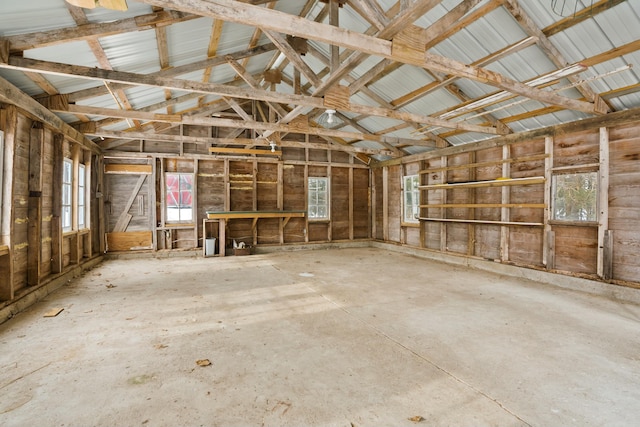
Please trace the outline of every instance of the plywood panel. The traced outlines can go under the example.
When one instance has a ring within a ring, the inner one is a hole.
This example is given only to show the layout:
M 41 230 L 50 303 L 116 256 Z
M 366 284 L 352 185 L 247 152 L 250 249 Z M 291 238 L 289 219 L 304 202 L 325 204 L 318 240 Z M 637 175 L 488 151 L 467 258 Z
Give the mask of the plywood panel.
M 107 243 L 109 252 L 120 251 L 126 251 L 146 249 L 150 249 L 152 246 L 152 235 L 151 231 L 136 231 L 130 232 L 107 233 Z

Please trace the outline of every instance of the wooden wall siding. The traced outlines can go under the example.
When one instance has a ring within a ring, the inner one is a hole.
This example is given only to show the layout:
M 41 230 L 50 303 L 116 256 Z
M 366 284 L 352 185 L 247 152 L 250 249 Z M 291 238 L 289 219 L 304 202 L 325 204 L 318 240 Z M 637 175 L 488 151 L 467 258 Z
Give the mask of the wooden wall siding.
M 581 225 L 550 221 L 542 207 L 500 207 L 499 204 L 535 204 L 544 206 L 550 197 L 547 193 L 551 181 L 529 185 L 495 186 L 471 188 L 438 188 L 421 191 L 421 217 L 436 219 L 447 218 L 464 222 L 421 221 L 422 242 L 416 239 L 413 229 L 405 225 L 397 232 L 402 219 L 402 195 L 399 179 L 417 169 L 422 170 L 422 185 L 496 180 L 503 178 L 549 177 L 557 174 L 600 170 L 600 152 L 606 157 L 606 133 L 596 129 L 569 134 L 561 133 L 549 138 L 549 152 L 545 152 L 546 140 L 540 138 L 469 152 L 456 153 L 443 157 L 429 157 L 414 161 L 372 169 L 371 175 L 374 183 L 375 206 L 373 220 L 376 227 L 374 238 L 439 251 L 486 258 L 533 268 L 547 268 L 572 274 L 602 277 L 608 266 L 599 271 L 599 263 L 605 263 L 604 249 L 599 261 L 599 237 L 608 229 L 612 236 L 612 282 L 640 287 L 640 197 L 640 123 L 609 128 L 608 205 L 599 208 L 608 220 L 600 230 L 595 224 Z M 479 203 L 499 205 L 494 207 L 475 207 L 465 206 Z M 459 204 L 466 205 L 444 208 L 427 205 Z M 497 221 L 506 224 L 484 224 L 473 221 Z M 533 225 L 510 225 L 509 222 L 537 224 Z M 603 171 L 607 170 L 605 161 Z
M 311 162 L 327 162 L 331 161 L 329 159 L 332 154 L 330 151 L 326 150 L 309 149 L 308 152 L 308 160 Z
M 85 152 L 66 140 L 54 145 L 55 129 L 48 128 L 35 121 L 17 107 L 7 106 L 0 109 L 0 129 L 5 132 L 5 142 L 9 155 L 5 157 L 6 213 L 3 217 L 3 232 L 2 241 L 10 246 L 10 254 L 3 255 L 0 285 L 0 301 L 9 301 L 35 289 L 53 275 L 64 271 L 67 266 L 81 263 L 98 252 L 92 251 L 87 230 L 81 237 L 78 231 L 61 234 L 59 222 L 54 221 L 54 195 L 59 193 L 54 187 L 54 162 L 58 159 L 77 157 L 80 162 L 85 162 Z M 60 243 L 61 251 L 54 247 L 54 235 L 61 236 Z M 90 224 L 99 222 L 97 217 L 91 215 Z M 60 267 L 53 268 L 54 259 L 60 262 Z
M 331 170 L 331 197 L 332 201 L 331 206 L 331 236 L 332 240 L 345 240 L 349 239 L 350 229 L 349 213 L 350 207 L 350 202 L 349 169 L 341 167 L 333 167 Z
M 28 187 L 29 177 L 29 164 L 30 130 L 32 121 L 23 115 L 19 114 L 15 124 L 16 128 L 14 141 L 13 178 L 12 217 L 13 267 L 13 284 L 14 292 L 18 292 L 27 286 L 27 256 L 29 248 L 28 241 L 28 207 L 29 191 Z
M 370 238 L 370 220 L 370 209 L 369 190 L 370 174 L 367 169 L 352 169 L 353 173 L 353 238 L 357 239 Z
M 256 191 L 257 210 L 279 210 L 281 206 L 279 202 L 280 184 L 278 177 L 278 169 L 279 167 L 277 163 L 257 163 Z M 274 218 L 272 219 L 262 219 L 258 222 L 254 239 L 257 244 L 275 244 L 280 243 L 280 227 L 281 219 Z
M 554 157 L 554 167 L 561 167 L 581 165 L 597 164 L 599 159 L 599 134 L 597 129 L 578 133 L 560 135 L 555 137 L 553 159 Z
M 596 272 L 597 264 L 597 227 L 554 226 L 555 240 L 555 268 L 559 270 L 592 274 Z
M 374 238 L 380 240 L 384 240 L 385 234 L 384 228 L 385 224 L 384 217 L 385 209 L 384 200 L 385 202 L 384 191 L 385 186 L 383 173 L 384 169 L 381 168 L 372 170 L 373 179 L 373 183 L 372 187 L 374 207 L 373 212 L 373 219 L 375 226 L 375 231 Z
M 125 230 L 119 231 L 139 231 L 150 230 L 149 219 L 148 199 L 149 195 L 149 187 L 152 179 L 151 175 L 123 174 L 107 174 L 105 178 L 107 189 L 105 204 L 106 204 L 106 210 L 107 232 L 114 232 L 117 223 L 121 215 L 125 210 L 127 204 L 141 177 L 145 177 L 144 183 L 134 197 L 134 202 L 126 212 L 132 216 Z M 138 195 L 144 197 L 144 212 L 140 215 L 137 199 Z
M 399 242 L 401 237 L 402 205 L 402 198 L 403 196 L 401 187 L 402 177 L 402 165 L 397 165 L 387 168 L 389 169 L 388 178 L 388 232 L 388 239 L 391 241 Z
M 306 187 L 304 178 L 305 166 L 301 165 L 289 165 L 285 164 L 283 167 L 283 210 L 306 210 Z M 306 235 L 305 231 L 306 227 L 306 218 L 291 218 L 284 229 L 283 234 L 284 243 L 289 243 L 304 242 Z
M 609 228 L 613 234 L 613 278 L 624 281 L 640 283 L 640 218 L 640 126 L 627 126 L 617 129 L 612 129 L 609 136 L 610 140 L 610 171 L 609 204 Z
M 225 177 L 225 163 L 221 160 L 198 160 L 197 190 L 197 197 L 198 201 L 197 218 L 196 224 L 198 232 L 198 236 L 202 236 L 202 222 L 206 217 L 206 211 L 225 211 L 226 192 Z M 204 243 L 200 241 L 200 246 Z M 210 236 L 215 237 L 216 235 Z

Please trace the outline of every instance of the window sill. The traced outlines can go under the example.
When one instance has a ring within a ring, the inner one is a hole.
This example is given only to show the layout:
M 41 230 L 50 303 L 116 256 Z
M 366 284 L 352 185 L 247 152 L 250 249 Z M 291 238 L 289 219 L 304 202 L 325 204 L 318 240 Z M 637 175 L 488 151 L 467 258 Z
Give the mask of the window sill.
M 549 220 L 548 224 L 556 226 L 569 226 L 592 227 L 597 227 L 599 222 L 595 221 L 585 221 L 563 220 Z
M 170 223 L 172 224 L 165 223 L 165 227 L 159 227 L 162 228 L 172 229 L 183 228 L 191 228 L 195 227 L 195 223 Z
M 308 219 L 309 223 L 329 223 L 330 221 L 330 219 L 328 218 L 316 218 L 318 219 L 312 218 L 310 218 Z
M 418 222 L 401 222 L 401 227 L 405 227 L 418 228 L 420 227 L 420 223 Z

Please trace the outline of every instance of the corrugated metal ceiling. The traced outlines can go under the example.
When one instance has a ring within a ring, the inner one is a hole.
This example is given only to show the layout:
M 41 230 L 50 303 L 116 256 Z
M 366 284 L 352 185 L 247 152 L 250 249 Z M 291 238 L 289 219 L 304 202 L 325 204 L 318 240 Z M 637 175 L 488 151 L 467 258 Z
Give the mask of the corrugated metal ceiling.
M 593 92 L 603 95 L 615 110 L 640 107 L 640 92 L 632 87 L 640 85 L 638 42 L 640 38 L 640 1 L 627 0 L 594 14 L 548 37 L 566 64 L 577 63 L 626 45 L 632 45 L 623 56 L 612 55 L 576 75 L 575 79 L 585 79 Z M 460 106 L 500 91 L 493 86 L 465 78 L 457 78 L 434 89 L 430 87 L 446 77 L 443 73 L 430 71 L 410 65 L 390 67 L 363 87 L 364 91 L 351 94 L 352 103 L 437 117 Z M 429 48 L 431 52 L 469 65 L 528 38 L 530 34 L 506 8 L 489 0 L 479 1 L 465 16 L 488 7 L 491 11 L 466 24 Z M 510 99 L 449 119 L 456 123 L 479 124 L 500 119 L 515 132 L 576 120 L 590 116 L 582 112 L 565 110 L 542 111 L 546 104 L 516 96 Z M 78 26 L 64 0 L 24 0 L 19 2 L 1 2 L 0 7 L 0 38 Z M 161 52 L 155 28 L 98 37 L 98 41 L 112 69 L 144 75 L 159 73 Z M 201 17 L 165 26 L 169 67 L 184 66 L 207 59 L 215 21 L 211 17 Z M 525 82 L 560 68 L 539 43 L 482 64 L 486 68 L 520 82 Z M 100 68 L 100 59 L 84 39 L 24 51 L 25 58 Z M 270 43 L 270 39 L 250 25 L 225 22 L 214 52 L 219 58 Z M 237 61 L 260 82 L 265 69 L 280 67 L 285 79 L 275 89 L 282 94 L 293 94 L 294 66 L 274 49 L 267 52 Z M 430 140 L 429 132 L 442 136 L 452 145 L 469 143 L 492 137 L 486 133 L 453 131 L 439 126 L 426 126 L 422 123 L 410 123 L 403 129 L 389 131 L 388 136 Z M 149 4 L 128 0 L 129 8 L 125 13 L 101 8 L 82 10 L 89 23 L 106 23 L 131 19 L 155 12 Z M 174 77 L 201 82 L 206 72 L 210 73 L 208 82 L 241 86 L 237 72 L 221 60 L 211 70 L 195 69 Z M 549 2 L 524 1 L 515 2 L 543 33 L 563 19 L 551 11 Z M 167 94 L 162 88 L 142 86 L 126 88 L 127 101 L 136 110 L 164 102 Z M 101 81 L 46 73 L 45 77 L 59 93 L 70 94 L 104 85 Z M 326 57 L 320 58 L 310 51 L 302 58 L 319 78 L 326 79 L 326 59 L 330 57 L 330 46 L 324 42 L 309 40 L 310 46 Z M 445 0 L 415 21 L 415 25 L 424 29 L 436 24 L 460 5 L 460 0 Z M 348 4 L 339 10 L 340 26 L 359 33 L 367 32 L 371 24 Z M 40 96 L 44 90 L 20 71 L 0 68 L 0 75 L 31 96 Z M 399 119 L 353 116 L 359 118 L 358 125 L 371 133 L 382 132 L 401 123 Z M 383 58 L 367 56 L 340 83 L 347 86 L 364 75 Z M 122 102 L 116 102 L 111 94 L 102 92 L 98 95 L 82 100 L 81 104 L 104 108 L 125 108 Z M 298 0 L 279 0 L 269 5 L 275 10 L 292 15 L 299 15 L 307 2 Z M 171 111 L 193 110 L 203 103 L 219 99 L 219 95 L 209 95 L 204 98 L 195 97 L 172 106 Z M 313 0 L 306 18 L 327 24 L 329 20 L 325 3 Z M 564 96 L 577 99 L 583 96 L 575 89 L 566 89 L 570 81 L 563 79 L 540 90 L 557 91 Z M 394 7 L 396 0 L 379 0 L 371 3 L 384 13 Z M 579 0 L 576 16 L 593 5 L 605 2 Z M 405 153 L 424 151 L 424 146 L 403 146 Z M 127 129 L 127 121 L 122 121 L 117 125 L 109 124 L 109 129 Z M 302 86 L 313 92 L 306 77 L 302 72 Z M 63 118 L 73 123 L 78 117 L 64 113 Z M 618 96 L 615 91 L 622 88 L 631 88 Z M 416 127 L 426 129 L 424 135 L 415 132 Z M 177 97 L 179 92 L 174 90 L 170 94 Z

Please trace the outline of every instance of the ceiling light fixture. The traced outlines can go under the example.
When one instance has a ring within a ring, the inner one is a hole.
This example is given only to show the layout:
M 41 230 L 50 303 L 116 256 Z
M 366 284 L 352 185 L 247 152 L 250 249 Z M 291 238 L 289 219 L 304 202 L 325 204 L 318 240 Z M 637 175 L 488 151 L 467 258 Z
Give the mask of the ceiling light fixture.
M 337 123 L 336 114 L 336 110 L 334 109 L 327 109 L 324 113 L 323 112 L 317 120 L 317 123 L 323 126 L 324 127 L 330 127 Z

